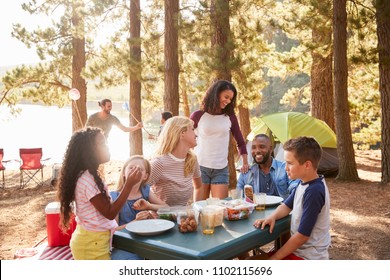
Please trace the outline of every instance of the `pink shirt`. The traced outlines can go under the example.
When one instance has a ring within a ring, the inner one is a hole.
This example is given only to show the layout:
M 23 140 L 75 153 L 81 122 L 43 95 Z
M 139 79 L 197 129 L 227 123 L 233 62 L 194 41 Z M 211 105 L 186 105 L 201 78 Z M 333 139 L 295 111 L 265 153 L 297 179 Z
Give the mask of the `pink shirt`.
M 87 169 L 80 177 L 77 182 L 75 191 L 76 213 L 76 219 L 77 223 L 87 230 L 101 232 L 99 231 L 113 230 L 118 226 L 116 220 L 110 220 L 104 217 L 93 205 L 90 201 L 92 198 L 101 193 L 92 175 Z M 108 188 L 105 183 L 104 188 L 108 194 Z

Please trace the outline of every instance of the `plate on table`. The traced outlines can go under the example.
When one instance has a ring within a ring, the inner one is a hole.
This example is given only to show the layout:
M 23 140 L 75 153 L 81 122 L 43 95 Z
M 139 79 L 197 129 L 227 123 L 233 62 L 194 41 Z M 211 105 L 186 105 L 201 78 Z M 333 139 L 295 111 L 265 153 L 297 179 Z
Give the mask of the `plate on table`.
M 130 223 L 126 225 L 126 230 L 133 233 L 146 236 L 156 235 L 164 232 L 174 227 L 175 225 L 172 221 L 161 219 L 148 219 L 150 220 L 145 220 L 135 221 Z
M 283 201 L 283 198 L 278 196 L 274 196 L 268 195 L 266 197 L 266 206 L 271 206 L 279 204 Z

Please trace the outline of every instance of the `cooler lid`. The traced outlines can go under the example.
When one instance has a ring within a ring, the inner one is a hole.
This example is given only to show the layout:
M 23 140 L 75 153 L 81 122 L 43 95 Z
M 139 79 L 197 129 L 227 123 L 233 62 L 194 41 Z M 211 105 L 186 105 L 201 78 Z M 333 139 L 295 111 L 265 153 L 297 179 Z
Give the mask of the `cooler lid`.
M 51 202 L 46 206 L 45 211 L 45 213 L 48 214 L 55 214 L 60 213 L 60 202 Z

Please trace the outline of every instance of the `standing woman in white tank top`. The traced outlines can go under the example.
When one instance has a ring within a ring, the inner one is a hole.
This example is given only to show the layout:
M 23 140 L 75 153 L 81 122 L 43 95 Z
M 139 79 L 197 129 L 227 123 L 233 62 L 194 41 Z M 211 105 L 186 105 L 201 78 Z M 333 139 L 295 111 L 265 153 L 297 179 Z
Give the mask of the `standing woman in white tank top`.
M 242 157 L 243 165 L 240 171 L 246 173 L 249 168 L 247 156 L 246 144 L 240 129 L 237 118 L 234 111 L 236 103 L 237 91 L 234 85 L 228 81 L 220 80 L 212 84 L 207 91 L 202 103 L 201 109 L 192 113 L 190 118 L 194 121 L 194 125 L 198 138 L 198 144 L 195 149 L 201 169 L 202 179 L 202 187 L 205 200 L 210 196 L 223 199 L 228 196 L 229 173 L 228 164 L 228 154 L 230 133 L 232 133 L 237 143 L 239 153 Z

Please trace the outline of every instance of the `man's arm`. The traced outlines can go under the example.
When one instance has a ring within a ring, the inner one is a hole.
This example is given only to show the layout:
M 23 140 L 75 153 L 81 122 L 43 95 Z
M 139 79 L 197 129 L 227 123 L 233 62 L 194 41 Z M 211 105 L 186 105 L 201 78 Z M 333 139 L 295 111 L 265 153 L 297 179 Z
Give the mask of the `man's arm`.
M 119 128 L 123 131 L 126 132 L 132 132 L 142 128 L 143 126 L 142 122 L 138 122 L 140 123 L 136 123 L 138 124 L 134 126 L 127 127 L 120 123 L 117 124 L 118 128 Z

